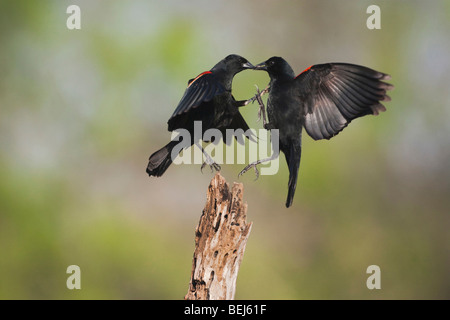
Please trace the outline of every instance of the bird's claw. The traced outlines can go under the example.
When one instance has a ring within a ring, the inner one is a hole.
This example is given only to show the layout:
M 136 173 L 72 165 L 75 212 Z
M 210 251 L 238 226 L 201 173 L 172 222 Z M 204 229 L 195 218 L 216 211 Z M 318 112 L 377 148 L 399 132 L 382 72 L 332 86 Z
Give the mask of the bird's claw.
M 218 173 L 221 169 L 221 166 L 218 164 L 214 162 L 210 163 L 204 162 L 203 163 L 201 167 L 201 171 L 203 174 L 203 168 L 208 164 L 211 170 L 211 174 L 215 169 Z
M 251 103 L 254 103 L 257 99 L 257 93 L 256 95 L 249 99 L 244 102 L 244 106 L 246 106 Z
M 252 167 L 254 168 L 256 177 L 255 180 L 256 181 L 259 177 L 259 170 L 257 168 L 257 164 L 259 163 L 252 163 L 248 165 L 242 170 L 241 171 L 238 175 L 238 178 L 246 172 Z
M 262 91 L 260 91 L 258 86 L 256 84 L 255 86 L 257 90 L 257 93 L 251 98 L 245 101 L 244 104 L 245 106 L 256 101 L 258 101 L 261 107 L 261 103 L 263 106 L 263 103 L 261 99 L 261 97 L 269 91 L 269 86 L 268 86 Z
M 255 96 L 251 99 L 256 99 L 259 105 L 258 116 L 257 122 L 259 122 L 261 119 L 262 117 L 263 121 L 263 125 L 265 126 L 267 122 L 266 117 L 265 107 L 262 98 L 263 95 L 268 92 L 269 88 L 270 87 L 266 87 L 263 91 L 260 91 L 259 87 L 256 85 L 255 85 L 257 92 Z

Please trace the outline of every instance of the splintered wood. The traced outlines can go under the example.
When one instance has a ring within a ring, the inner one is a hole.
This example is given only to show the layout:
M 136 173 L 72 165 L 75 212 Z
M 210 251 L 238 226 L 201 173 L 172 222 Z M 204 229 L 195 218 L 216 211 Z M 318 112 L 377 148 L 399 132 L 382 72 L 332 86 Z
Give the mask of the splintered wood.
M 239 183 L 234 183 L 231 193 L 228 185 L 223 177 L 217 173 L 208 187 L 206 204 L 195 232 L 195 246 L 189 290 L 185 297 L 186 300 L 229 300 L 234 299 L 237 276 L 251 228 L 252 223 L 246 223 L 247 204 L 243 204 L 243 185 Z

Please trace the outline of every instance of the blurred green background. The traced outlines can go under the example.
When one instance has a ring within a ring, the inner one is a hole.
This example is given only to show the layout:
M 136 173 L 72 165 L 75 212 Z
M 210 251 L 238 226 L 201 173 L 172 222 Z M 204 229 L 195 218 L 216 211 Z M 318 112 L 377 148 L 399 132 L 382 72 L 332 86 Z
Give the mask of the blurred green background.
M 171 166 L 162 178 L 148 177 L 145 172 L 148 156 L 170 140 L 167 123 L 189 80 L 231 53 L 241 54 L 255 64 L 275 55 L 283 56 L 298 73 L 312 64 L 335 61 L 360 64 L 391 74 L 395 90 L 384 114 L 359 119 L 330 141 L 315 142 L 305 134 L 299 180 L 293 207 L 285 209 L 288 175 L 283 155 L 277 176 L 261 176 L 255 183 L 252 171 L 237 180 L 242 165 L 222 165 L 222 175 L 230 182 L 243 181 L 249 216 L 253 226 L 237 282 L 236 299 L 450 299 L 450 168 L 450 90 L 450 1 L 105 1 L 0 1 L 0 299 L 182 299 L 187 292 L 194 247 L 194 232 L 206 199 L 206 189 L 213 175 L 206 169 L 201 175 L 199 165 Z M 246 71 L 237 75 L 232 88 L 237 99 L 252 97 L 256 83 L 262 89 L 269 81 L 266 73 Z M 81 267 L 81 290 L 66 289 L 66 268 L 73 263 Z M 381 291 L 366 288 L 366 267 L 375 264 L 381 267 Z M 81 6 L 81 30 L 66 29 L 67 9 L 72 3 Z M 381 30 L 368 30 L 366 8 L 373 3 L 381 7 Z M 251 127 L 259 129 L 256 104 L 247 107 L 242 113 Z

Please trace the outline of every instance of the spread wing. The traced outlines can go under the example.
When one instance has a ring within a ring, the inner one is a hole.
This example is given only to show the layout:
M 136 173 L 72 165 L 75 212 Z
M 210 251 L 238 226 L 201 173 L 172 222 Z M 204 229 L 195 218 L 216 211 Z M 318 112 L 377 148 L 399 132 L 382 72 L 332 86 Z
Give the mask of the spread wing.
M 209 71 L 202 73 L 195 78 L 190 80 L 187 88 L 185 92 L 173 114 L 171 118 L 182 114 L 187 112 L 193 108 L 198 107 L 201 103 L 210 101 L 215 96 L 224 92 L 225 92 L 225 88 L 216 80 L 213 74 Z
M 304 106 L 304 126 L 308 134 L 315 140 L 329 139 L 344 129 L 353 119 L 370 114 L 377 114 L 386 110 L 380 101 L 390 101 L 390 97 L 385 93 L 394 87 L 382 81 L 390 79 L 389 75 L 361 66 L 342 63 L 329 63 L 311 66 L 295 78 L 295 84 Z

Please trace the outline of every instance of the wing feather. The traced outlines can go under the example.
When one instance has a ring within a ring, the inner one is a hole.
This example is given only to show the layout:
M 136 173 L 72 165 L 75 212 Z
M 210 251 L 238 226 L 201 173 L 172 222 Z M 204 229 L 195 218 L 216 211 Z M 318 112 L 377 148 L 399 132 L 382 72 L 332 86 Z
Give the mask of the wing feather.
M 369 114 L 376 115 L 380 112 L 385 111 L 385 107 L 380 102 L 390 100 L 386 92 L 392 89 L 392 85 L 381 81 L 390 79 L 389 75 L 361 66 L 342 63 L 330 63 L 314 65 L 296 77 L 294 81 L 304 105 L 304 126 L 308 134 L 315 140 L 324 139 L 329 139 L 339 133 L 354 119 Z
M 202 73 L 195 78 L 189 81 L 188 86 L 184 93 L 184 94 L 174 112 L 168 122 L 170 132 L 175 129 L 183 122 L 184 115 L 188 113 L 193 109 L 199 107 L 202 103 L 210 101 L 216 96 L 226 91 L 225 89 L 210 71 Z

